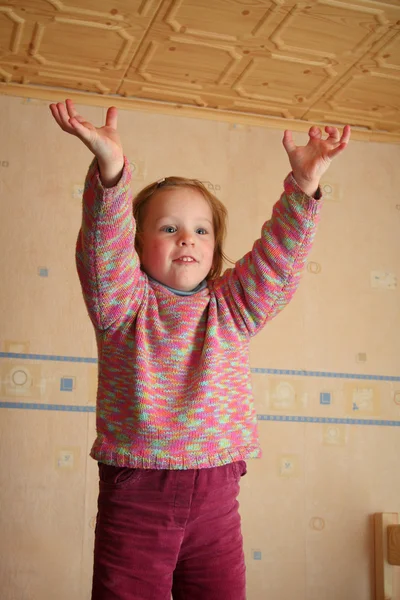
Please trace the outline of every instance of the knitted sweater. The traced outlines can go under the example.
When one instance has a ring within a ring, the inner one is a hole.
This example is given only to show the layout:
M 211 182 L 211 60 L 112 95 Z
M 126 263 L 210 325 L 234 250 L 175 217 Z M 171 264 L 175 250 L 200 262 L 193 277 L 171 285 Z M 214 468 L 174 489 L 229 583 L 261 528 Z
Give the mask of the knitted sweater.
M 86 179 L 83 198 L 83 218 L 76 249 L 77 268 L 87 308 L 95 329 L 98 350 L 97 436 L 90 455 L 98 461 L 119 466 L 164 469 L 182 469 L 211 467 L 261 455 L 251 388 L 249 357 L 249 340 L 285 306 L 296 290 L 314 235 L 321 203 L 300 191 L 291 173 L 284 181 L 284 192 L 273 208 L 272 218 L 263 225 L 260 238 L 254 244 L 252 250 L 217 279 L 208 282 L 208 287 L 190 296 L 178 296 L 161 284 L 149 279 L 141 269 L 139 259 L 134 247 L 135 223 L 132 213 L 131 171 L 126 158 L 122 176 L 115 188 L 102 187 L 96 160 L 91 164 Z

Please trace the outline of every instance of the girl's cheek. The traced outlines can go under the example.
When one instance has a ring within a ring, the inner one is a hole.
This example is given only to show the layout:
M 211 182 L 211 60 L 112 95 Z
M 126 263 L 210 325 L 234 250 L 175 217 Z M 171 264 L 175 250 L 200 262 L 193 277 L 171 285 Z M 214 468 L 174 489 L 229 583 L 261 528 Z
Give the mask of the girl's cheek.
M 162 241 L 157 241 L 154 243 L 153 250 L 153 251 L 156 255 L 161 256 L 165 254 L 167 252 L 168 248 L 168 244 L 166 244 Z

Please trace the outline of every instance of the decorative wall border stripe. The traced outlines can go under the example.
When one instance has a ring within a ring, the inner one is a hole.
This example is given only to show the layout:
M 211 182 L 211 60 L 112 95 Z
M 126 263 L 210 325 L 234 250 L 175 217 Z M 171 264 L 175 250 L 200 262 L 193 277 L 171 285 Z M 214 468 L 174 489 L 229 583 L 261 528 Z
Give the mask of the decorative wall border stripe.
M 345 379 L 392 381 L 400 382 L 400 376 L 379 375 L 369 374 L 339 373 L 324 371 L 291 370 L 287 369 L 277 369 L 255 368 L 251 368 L 252 373 L 296 376 L 309 377 L 334 378 Z
M 87 406 L 73 405 L 68 405 L 41 403 L 18 402 L 6 401 L 0 401 L 0 408 L 17 409 L 48 411 L 73 412 L 86 413 L 95 413 L 97 407 L 89 405 Z
M 289 422 L 306 423 L 326 423 L 339 424 L 400 427 L 400 421 L 394 420 L 370 419 L 339 418 L 281 415 L 259 414 L 256 419 L 259 421 Z M 95 413 L 95 406 L 67 405 L 18 402 L 0 401 L 0 408 L 48 411 L 71 412 L 84 413 Z
M 0 358 L 9 358 L 13 359 L 34 360 L 51 361 L 60 362 L 73 362 L 82 363 L 97 364 L 99 359 L 95 358 L 80 357 L 55 355 L 37 354 L 13 353 L 9 352 L 0 352 Z
M 400 421 L 394 420 L 370 419 L 368 418 L 364 419 L 324 417 L 296 416 L 282 415 L 272 415 L 262 414 L 257 416 L 257 420 L 262 421 L 278 421 L 293 422 L 316 423 L 346 424 L 351 425 L 387 426 L 396 427 L 400 427 Z
M 255 374 L 285 375 L 307 377 L 333 378 L 346 379 L 388 381 L 400 382 L 400 376 L 366 374 L 348 373 L 338 373 L 326 371 L 310 371 L 304 370 L 282 369 L 256 368 L 252 368 L 251 372 Z M 0 358 L 31 360 L 53 361 L 60 362 L 69 362 L 93 364 L 98 364 L 97 358 L 52 355 L 38 354 L 29 354 L 5 352 L 0 352 Z

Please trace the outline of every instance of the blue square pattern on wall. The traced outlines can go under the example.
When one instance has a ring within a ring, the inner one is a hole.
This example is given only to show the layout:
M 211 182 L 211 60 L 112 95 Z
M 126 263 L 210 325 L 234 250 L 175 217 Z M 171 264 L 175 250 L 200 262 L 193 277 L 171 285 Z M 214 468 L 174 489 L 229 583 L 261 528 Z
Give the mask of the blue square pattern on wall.
M 324 392 L 320 393 L 320 404 L 323 405 L 330 405 L 331 403 L 331 393 L 329 392 Z
M 60 391 L 71 392 L 73 389 L 73 378 L 69 377 L 62 377 L 60 383 Z

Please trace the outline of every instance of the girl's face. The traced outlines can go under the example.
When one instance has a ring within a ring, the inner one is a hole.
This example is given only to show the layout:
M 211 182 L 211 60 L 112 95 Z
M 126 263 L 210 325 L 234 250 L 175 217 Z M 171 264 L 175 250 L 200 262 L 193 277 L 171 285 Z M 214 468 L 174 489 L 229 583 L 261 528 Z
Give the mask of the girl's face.
M 198 189 L 187 187 L 163 188 L 154 194 L 150 199 L 146 208 L 144 217 L 142 239 L 141 266 L 146 273 L 163 284 L 181 291 L 192 291 L 208 274 L 212 266 L 215 242 L 213 226 L 213 217 L 211 207 Z

